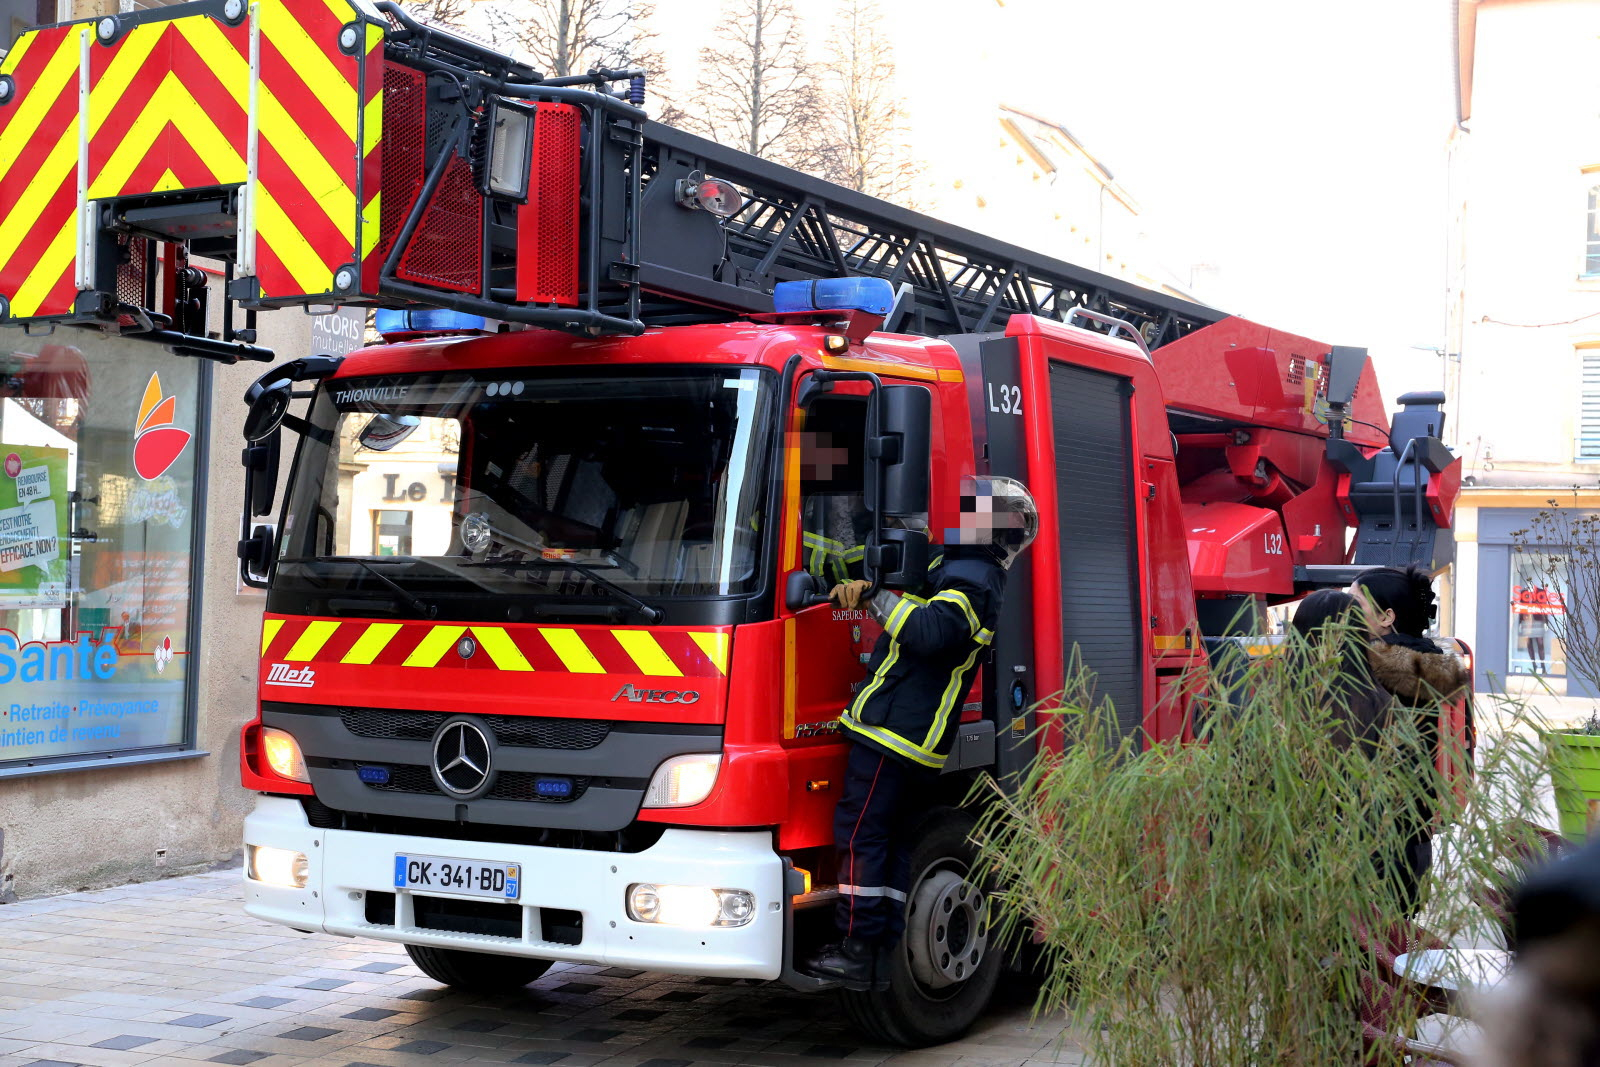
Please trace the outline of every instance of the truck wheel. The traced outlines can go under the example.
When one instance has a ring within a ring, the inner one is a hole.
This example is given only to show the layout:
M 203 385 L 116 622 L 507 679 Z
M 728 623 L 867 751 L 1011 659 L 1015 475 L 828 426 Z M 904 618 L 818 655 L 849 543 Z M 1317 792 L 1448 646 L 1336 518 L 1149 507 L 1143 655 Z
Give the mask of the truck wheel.
M 406 951 L 415 965 L 427 976 L 442 984 L 458 989 L 482 993 L 500 993 L 514 991 L 541 977 L 553 964 L 547 960 L 406 944 Z
M 882 1041 L 909 1047 L 923 1047 L 952 1040 L 967 1030 L 988 1006 L 1003 968 L 1003 953 L 991 921 L 988 885 L 972 873 L 976 851 L 968 839 L 976 821 L 966 812 L 942 807 L 931 812 L 913 833 L 910 888 L 906 904 L 906 933 L 889 954 L 890 982 L 887 991 L 842 992 L 845 1013 L 856 1026 Z

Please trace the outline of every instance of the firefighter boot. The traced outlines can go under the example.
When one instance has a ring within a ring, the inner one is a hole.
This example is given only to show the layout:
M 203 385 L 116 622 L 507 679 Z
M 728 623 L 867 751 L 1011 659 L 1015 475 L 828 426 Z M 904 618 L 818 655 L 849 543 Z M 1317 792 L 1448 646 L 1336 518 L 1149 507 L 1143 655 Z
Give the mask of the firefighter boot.
M 878 965 L 879 954 L 876 945 L 858 938 L 847 937 L 842 942 L 826 946 L 803 963 L 802 970 L 814 976 L 838 981 L 844 988 L 855 991 L 880 990 L 888 988 L 887 969 Z

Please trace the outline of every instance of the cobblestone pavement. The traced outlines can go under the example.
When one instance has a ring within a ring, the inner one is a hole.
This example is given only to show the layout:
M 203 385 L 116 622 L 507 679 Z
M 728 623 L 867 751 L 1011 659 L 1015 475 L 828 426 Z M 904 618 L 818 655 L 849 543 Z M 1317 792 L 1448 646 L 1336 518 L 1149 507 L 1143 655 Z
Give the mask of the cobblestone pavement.
M 0 906 L 0 1067 L 217 1063 L 266 1067 L 426 1067 L 457 1063 L 555 1064 L 559 1067 L 698 1067 L 713 1064 L 950 1067 L 1079 1064 L 1079 1049 L 1064 1037 L 1061 1019 L 1031 1021 L 1027 994 L 1003 991 L 990 1015 L 963 1041 L 911 1053 L 875 1046 L 843 1022 L 831 997 L 801 995 L 777 983 L 677 977 L 619 969 L 560 964 L 517 995 L 482 996 L 451 991 L 420 975 L 397 945 L 299 933 L 250 919 L 242 910 L 237 869 Z

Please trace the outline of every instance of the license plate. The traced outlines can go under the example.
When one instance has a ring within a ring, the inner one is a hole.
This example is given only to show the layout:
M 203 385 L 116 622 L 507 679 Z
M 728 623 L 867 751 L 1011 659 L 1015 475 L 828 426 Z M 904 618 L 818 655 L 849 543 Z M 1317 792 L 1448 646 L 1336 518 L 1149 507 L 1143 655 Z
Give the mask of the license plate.
M 520 865 L 503 863 L 477 861 L 425 855 L 395 854 L 394 885 L 397 890 L 432 890 L 500 900 L 518 900 L 520 892 Z

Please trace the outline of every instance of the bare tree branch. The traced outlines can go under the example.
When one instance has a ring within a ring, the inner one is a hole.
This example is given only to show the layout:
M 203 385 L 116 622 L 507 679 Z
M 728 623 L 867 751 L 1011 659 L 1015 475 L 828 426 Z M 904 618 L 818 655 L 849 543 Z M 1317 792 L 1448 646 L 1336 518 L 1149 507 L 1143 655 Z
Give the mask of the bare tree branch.
M 420 21 L 447 28 L 458 29 L 463 27 L 466 14 L 473 6 L 474 0 L 404 0 L 403 6 L 407 13 Z
M 506 0 L 485 5 L 485 20 L 495 46 L 511 50 L 548 77 L 566 77 L 599 68 L 618 69 L 638 68 L 646 71 L 647 107 L 657 120 L 674 124 L 682 115 L 671 104 L 664 59 L 653 25 L 655 6 L 646 0 Z M 464 0 L 429 0 L 434 3 L 460 3 Z
M 924 167 L 911 156 L 904 103 L 893 91 L 895 68 L 891 40 L 882 30 L 882 13 L 876 0 L 845 0 L 839 7 L 829 38 L 832 43 L 829 60 L 823 64 L 820 95 L 821 173 L 827 180 L 912 207 L 914 192 Z
M 818 163 L 817 94 L 806 58 L 800 18 L 790 0 L 728 0 L 714 44 L 701 49 L 695 114 L 687 117 L 690 128 L 731 147 L 792 166 L 809 169 Z

